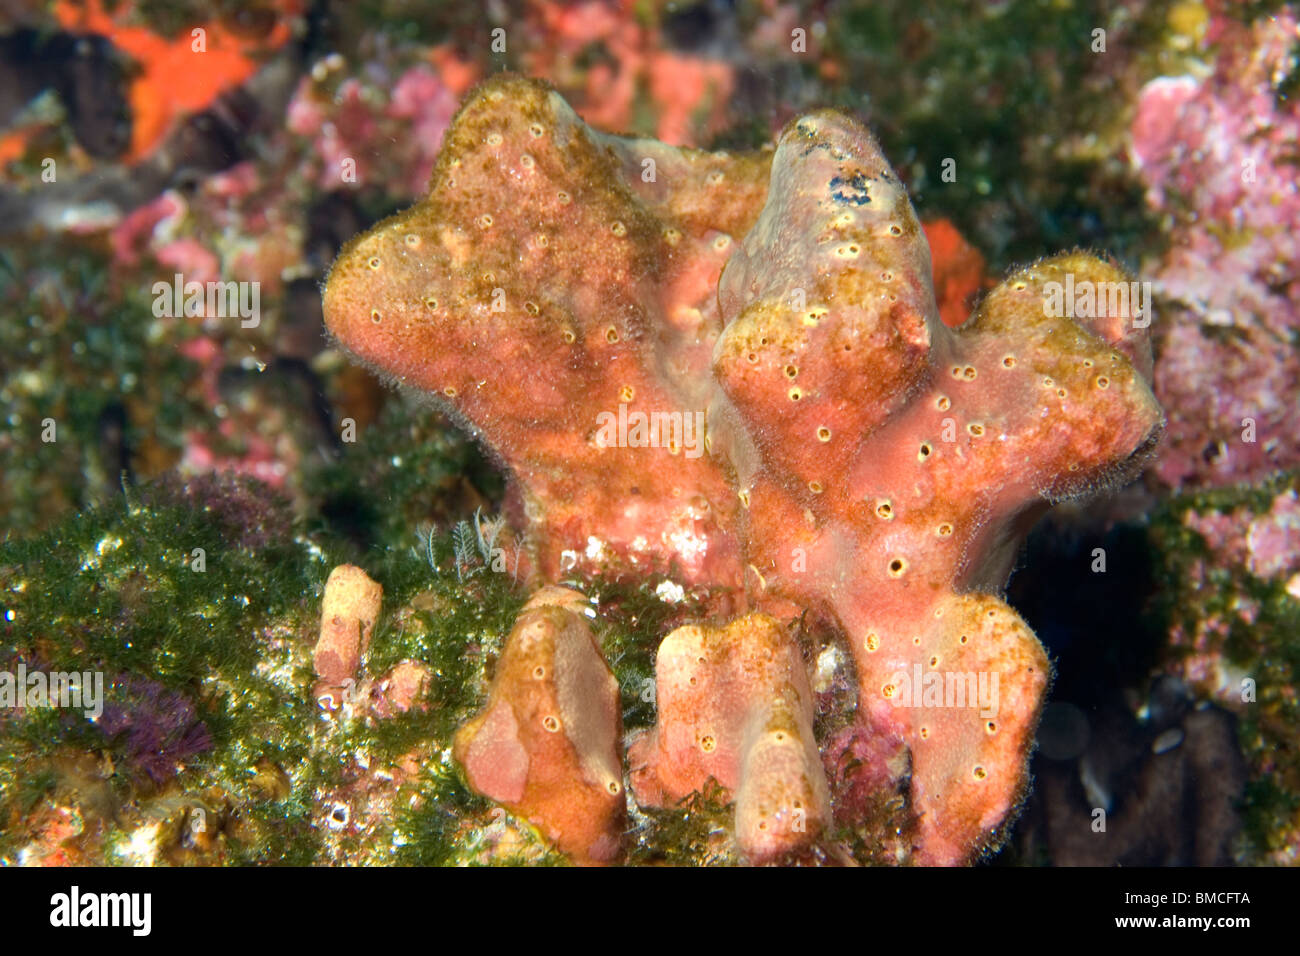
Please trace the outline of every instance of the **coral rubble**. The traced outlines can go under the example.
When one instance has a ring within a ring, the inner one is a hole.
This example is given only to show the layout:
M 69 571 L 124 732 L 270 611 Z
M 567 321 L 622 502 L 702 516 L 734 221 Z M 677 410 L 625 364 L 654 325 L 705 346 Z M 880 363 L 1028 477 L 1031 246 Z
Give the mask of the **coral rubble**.
M 1016 272 L 988 295 L 972 320 L 953 331 L 938 318 L 928 248 L 905 192 L 868 132 L 847 116 L 823 110 L 790 123 L 773 151 L 743 156 L 681 149 L 593 132 L 545 84 L 502 76 L 473 92 L 449 129 L 426 199 L 347 245 L 334 266 L 323 298 L 327 325 L 343 346 L 396 383 L 429 393 L 448 406 L 505 464 L 543 579 L 590 571 L 628 578 L 663 569 L 719 590 L 718 613 L 737 602 L 782 618 L 804 609 L 839 626 L 854 652 L 862 732 L 901 737 L 910 749 L 918 861 L 960 864 L 987 847 L 1018 801 L 1050 665 L 1021 619 L 998 596 L 1021 536 L 1050 502 L 1105 487 L 1131 475 L 1163 425 L 1148 383 L 1152 365 L 1137 297 L 1105 308 L 1104 290 L 1130 287 L 1123 270 L 1085 254 L 1063 255 Z M 773 674 L 727 678 L 731 649 L 744 657 L 748 623 L 713 647 L 704 629 L 673 634 L 660 651 L 661 713 L 651 801 L 714 778 L 736 791 L 740 843 L 757 859 L 777 854 L 759 832 L 772 794 L 801 794 L 813 819 L 823 814 L 825 779 L 810 764 L 795 645 L 771 651 Z M 733 688 L 715 699 L 717 767 L 686 771 L 673 737 L 704 734 L 671 662 L 694 634 L 705 684 Z M 486 714 L 506 714 L 532 697 L 513 664 L 509 651 Z M 473 783 L 511 767 L 461 745 Z M 791 728 L 777 754 L 752 735 L 770 724 Z M 506 799 L 518 806 L 528 776 L 519 772 Z M 512 754 L 529 749 L 517 734 L 502 732 Z

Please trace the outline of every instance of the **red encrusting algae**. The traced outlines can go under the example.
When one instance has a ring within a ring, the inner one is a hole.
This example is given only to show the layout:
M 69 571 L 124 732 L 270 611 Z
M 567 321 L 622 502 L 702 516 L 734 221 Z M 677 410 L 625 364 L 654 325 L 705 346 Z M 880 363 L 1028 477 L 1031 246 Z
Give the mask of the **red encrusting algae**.
M 105 10 L 102 0 L 59 0 L 54 11 L 61 26 L 67 30 L 104 36 L 135 62 L 138 73 L 131 82 L 129 96 L 133 121 L 131 143 L 125 161 L 134 162 L 146 157 L 164 138 L 180 118 L 204 109 L 220 94 L 243 84 L 260 66 L 260 57 L 281 48 L 291 37 L 290 19 L 302 11 L 300 0 L 281 0 L 267 10 L 270 16 L 255 29 L 239 29 L 219 20 L 195 23 L 174 37 L 163 36 L 146 27 L 131 24 L 132 3 L 119 4 L 112 12 Z

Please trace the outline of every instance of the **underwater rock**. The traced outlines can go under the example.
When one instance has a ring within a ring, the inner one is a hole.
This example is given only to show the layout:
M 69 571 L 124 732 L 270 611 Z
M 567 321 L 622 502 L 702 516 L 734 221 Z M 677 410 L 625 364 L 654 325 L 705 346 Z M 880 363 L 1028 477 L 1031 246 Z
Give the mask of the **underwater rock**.
M 1294 411 L 1300 404 L 1300 358 L 1293 344 L 1300 333 L 1300 289 L 1295 266 L 1300 254 L 1295 225 L 1300 219 L 1300 194 L 1296 190 L 1295 144 L 1300 135 L 1300 107 L 1281 85 L 1294 73 L 1295 12 L 1283 10 L 1246 25 L 1224 9 L 1213 18 L 1215 51 L 1205 75 L 1161 76 L 1143 86 L 1131 128 L 1133 161 L 1147 188 L 1147 205 L 1168 223 L 1163 253 L 1146 268 L 1161 302 L 1162 321 L 1157 325 L 1161 360 L 1154 387 L 1171 420 L 1167 443 L 1154 470 L 1171 487 L 1216 487 L 1264 479 L 1276 471 L 1300 467 L 1300 444 L 1295 441 Z
M 1245 854 L 1248 861 L 1293 866 L 1300 858 L 1300 756 L 1293 745 L 1300 727 L 1300 702 L 1295 691 L 1300 675 L 1295 636 L 1300 630 L 1300 475 L 1291 473 L 1257 487 L 1243 486 L 1175 496 L 1152 517 L 1152 540 L 1163 591 L 1162 610 L 1168 622 L 1168 637 L 1162 652 L 1162 668 L 1188 685 L 1196 695 L 1231 713 L 1241 724 L 1240 744 L 1249 767 L 1251 786 L 1242 809 L 1250 839 Z
M 1040 850 L 1056 866 L 1230 866 L 1237 862 L 1236 846 L 1242 827 L 1240 804 L 1245 791 L 1247 767 L 1237 743 L 1237 719 L 1224 709 L 1204 703 L 1195 707 L 1187 686 L 1175 678 L 1163 677 L 1154 684 L 1141 722 L 1124 706 L 1112 702 L 1092 712 L 1085 750 L 1073 758 L 1040 760 L 1034 799 L 1021 841 L 1031 853 Z

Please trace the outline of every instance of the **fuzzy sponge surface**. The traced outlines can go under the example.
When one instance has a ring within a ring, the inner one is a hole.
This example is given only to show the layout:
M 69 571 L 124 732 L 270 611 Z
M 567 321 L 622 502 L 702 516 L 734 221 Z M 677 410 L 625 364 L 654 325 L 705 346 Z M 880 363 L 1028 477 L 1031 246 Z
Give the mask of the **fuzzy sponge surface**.
M 546 84 L 503 75 L 473 91 L 450 128 L 426 199 L 349 243 L 334 266 L 323 299 L 329 331 L 349 352 L 394 383 L 436 398 L 492 452 L 510 479 L 511 503 L 531 545 L 534 577 L 543 582 L 596 573 L 634 579 L 658 572 L 725 594 L 714 619 L 669 636 L 660 652 L 659 726 L 634 747 L 633 788 L 647 803 L 670 801 L 714 776 L 737 799 L 737 841 L 754 861 L 799 849 L 854 808 L 828 805 L 826 778 L 816 764 L 806 666 L 794 637 L 776 624 L 808 612 L 832 625 L 851 651 L 858 695 L 854 739 L 902 740 L 918 862 L 965 863 L 993 844 L 1021 797 L 1051 664 L 1036 637 L 1000 596 L 1022 537 L 1052 502 L 1109 488 L 1132 477 L 1160 436 L 1164 417 L 1150 389 L 1149 323 L 1123 269 L 1095 256 L 1072 252 L 1023 267 L 989 291 L 970 320 L 953 329 L 939 319 L 928 244 L 903 187 L 867 129 L 845 114 L 821 110 L 791 122 L 772 149 L 744 155 L 692 150 L 592 131 Z M 598 817 L 612 834 L 615 808 L 593 791 L 590 759 L 573 757 L 572 804 L 539 796 L 532 767 L 561 765 L 519 756 L 561 738 L 512 728 L 544 687 L 527 679 L 517 633 L 501 678 L 486 713 L 459 748 L 476 789 L 542 816 L 558 844 L 606 859 L 613 851 L 589 832 Z M 577 628 L 538 607 L 519 627 Z M 618 714 L 599 716 L 602 773 L 612 773 L 606 746 Z M 799 819 L 779 840 L 764 826 Z M 574 635 L 545 654 L 590 645 Z M 581 680 L 599 684 L 599 667 L 585 662 Z

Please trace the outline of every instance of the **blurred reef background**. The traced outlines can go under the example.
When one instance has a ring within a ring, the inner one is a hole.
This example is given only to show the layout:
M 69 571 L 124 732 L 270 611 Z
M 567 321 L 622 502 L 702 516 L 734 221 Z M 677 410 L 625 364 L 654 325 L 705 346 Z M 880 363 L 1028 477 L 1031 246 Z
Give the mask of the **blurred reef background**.
M 392 0 L 0 1 L 0 669 L 103 670 L 107 701 L 98 722 L 60 710 L 0 709 L 0 863 L 47 864 L 563 863 L 527 826 L 467 790 L 450 756 L 452 733 L 476 707 L 525 590 L 491 566 L 486 539 L 511 540 L 498 518 L 503 486 L 491 463 L 441 414 L 389 390 L 330 346 L 323 333 L 319 284 L 342 242 L 420 196 L 459 100 L 478 81 L 504 69 L 549 80 L 592 126 L 708 148 L 758 149 L 800 112 L 826 104 L 848 109 L 872 127 L 905 182 L 932 244 L 941 308 L 960 317 L 1010 267 L 1074 246 L 1108 252 L 1154 286 L 1156 391 L 1170 423 L 1157 457 L 1136 484 L 1106 499 L 1058 508 L 1032 535 L 1007 592 L 1052 655 L 1057 673 L 1033 765 L 1035 788 L 995 865 L 1294 864 L 1300 857 L 1300 167 L 1300 40 L 1295 9 L 1277 2 L 1004 0 L 980 4 L 750 0 L 494 0 L 481 4 Z M 626 727 L 650 725 L 654 707 L 642 698 L 655 643 L 702 598 L 659 578 L 633 587 L 577 581 L 599 603 L 598 634 L 623 692 Z M 326 577 L 339 563 L 357 564 L 384 587 L 364 673 L 338 714 L 321 717 L 311 662 Z M 730 863 L 725 810 L 707 794 L 677 810 L 633 814 L 630 863 Z M 260 283 L 260 321 L 159 315 L 152 287 L 174 276 Z M 1090 839 L 1090 811 L 1108 807 L 1108 840 Z M 1108 556 L 1104 574 L 1089 571 L 1097 547 Z

